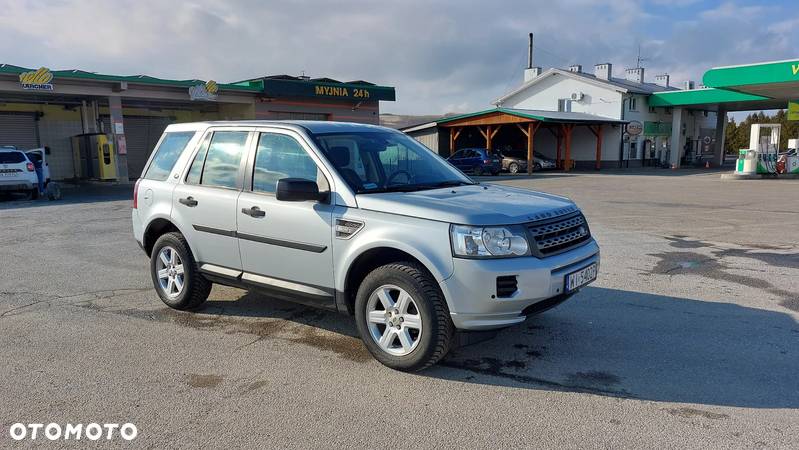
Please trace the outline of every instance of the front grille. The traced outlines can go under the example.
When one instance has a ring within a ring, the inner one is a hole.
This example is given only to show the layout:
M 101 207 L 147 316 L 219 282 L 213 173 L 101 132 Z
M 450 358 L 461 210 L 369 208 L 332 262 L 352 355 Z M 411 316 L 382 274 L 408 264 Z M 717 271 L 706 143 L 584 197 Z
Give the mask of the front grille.
M 586 220 L 580 212 L 575 213 L 549 220 L 536 222 L 528 225 L 528 229 L 533 243 L 533 253 L 538 257 L 550 256 L 562 252 L 586 242 L 590 239 L 591 235 Z
M 500 298 L 504 298 L 511 297 L 517 290 L 517 278 L 514 274 L 513 276 L 501 276 L 497 277 L 496 282 L 496 296 Z

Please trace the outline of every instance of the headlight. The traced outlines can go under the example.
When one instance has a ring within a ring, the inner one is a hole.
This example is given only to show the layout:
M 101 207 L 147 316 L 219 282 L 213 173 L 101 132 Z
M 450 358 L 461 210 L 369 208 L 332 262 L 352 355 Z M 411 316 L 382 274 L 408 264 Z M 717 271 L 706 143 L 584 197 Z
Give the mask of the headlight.
M 529 248 L 523 226 L 479 227 L 460 225 L 451 225 L 450 230 L 453 253 L 457 256 L 478 258 L 482 257 L 523 256 L 529 254 Z

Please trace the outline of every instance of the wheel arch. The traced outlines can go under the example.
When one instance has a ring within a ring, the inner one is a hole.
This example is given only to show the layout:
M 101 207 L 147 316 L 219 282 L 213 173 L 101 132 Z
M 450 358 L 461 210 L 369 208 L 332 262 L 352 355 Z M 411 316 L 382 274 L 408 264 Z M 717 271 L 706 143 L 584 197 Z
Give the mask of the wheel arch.
M 185 237 L 186 235 L 169 217 L 154 217 L 147 225 L 143 234 L 142 243 L 143 248 L 148 257 L 150 257 L 155 243 L 161 235 L 171 232 L 179 232 Z M 191 251 L 194 253 L 194 249 L 192 248 L 192 244 L 187 241 Z
M 417 254 L 411 249 L 404 249 L 397 245 L 389 245 L 383 244 L 365 249 L 351 259 L 351 263 L 349 263 L 339 292 L 337 301 L 339 309 L 351 315 L 354 315 L 354 304 L 358 288 L 365 277 L 376 268 L 388 264 L 403 261 L 409 261 L 417 264 L 430 274 L 437 281 L 450 275 L 437 270 L 432 262 L 422 255 Z

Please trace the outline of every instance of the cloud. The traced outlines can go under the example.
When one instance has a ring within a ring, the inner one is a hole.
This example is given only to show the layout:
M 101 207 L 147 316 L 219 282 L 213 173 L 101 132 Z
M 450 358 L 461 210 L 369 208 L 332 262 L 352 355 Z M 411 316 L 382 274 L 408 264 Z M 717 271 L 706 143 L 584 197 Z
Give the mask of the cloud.
M 697 78 L 710 66 L 795 57 L 795 52 L 784 30 L 799 14 L 790 5 L 757 7 L 728 3 L 705 8 L 697 1 L 676 0 L 691 11 L 677 16 L 659 0 L 648 3 L 631 0 L 571 0 L 549 1 L 512 0 L 490 3 L 472 0 L 377 2 L 346 0 L 302 0 L 286 2 L 196 0 L 180 3 L 151 0 L 62 0 L 51 2 L 0 0 L 0 62 L 32 67 L 73 68 L 116 74 L 143 74 L 171 78 L 210 78 L 224 82 L 271 74 L 306 74 L 346 80 L 362 79 L 397 87 L 397 102 L 383 102 L 383 110 L 402 113 L 443 113 L 455 109 L 462 111 L 488 107 L 490 101 L 521 82 L 522 70 L 526 62 L 527 32 L 536 32 L 536 65 L 561 67 L 581 62 L 588 71 L 594 63 L 611 61 L 618 72 L 635 63 L 639 43 L 647 58 L 648 72 L 672 72 L 672 79 Z M 768 27 L 762 14 L 781 20 Z

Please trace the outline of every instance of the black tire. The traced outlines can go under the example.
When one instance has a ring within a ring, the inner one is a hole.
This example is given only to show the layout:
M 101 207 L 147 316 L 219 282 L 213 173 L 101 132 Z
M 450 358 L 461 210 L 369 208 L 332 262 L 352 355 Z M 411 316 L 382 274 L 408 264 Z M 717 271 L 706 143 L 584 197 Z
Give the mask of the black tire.
M 150 272 L 155 289 L 162 301 L 169 307 L 180 310 L 188 310 L 196 308 L 206 301 L 212 287 L 212 283 L 203 277 L 183 235 L 177 232 L 171 232 L 163 235 L 156 241 L 151 253 Z M 168 296 L 159 283 L 157 272 L 157 261 L 160 252 L 166 246 L 173 247 L 183 263 L 184 273 L 184 285 L 182 291 L 175 297 Z
M 517 174 L 519 171 L 519 165 L 516 163 L 514 162 L 509 165 L 508 169 L 510 174 Z
M 29 196 L 31 200 L 38 200 L 39 196 L 39 191 L 37 187 L 36 187 L 32 189 L 31 188 Z
M 452 346 L 455 329 L 453 324 L 443 295 L 436 281 L 428 271 L 417 263 L 406 261 L 384 265 L 374 270 L 365 277 L 358 290 L 355 303 L 356 324 L 361 338 L 369 351 L 378 361 L 390 368 L 402 371 L 418 371 L 434 365 L 446 355 Z M 383 350 L 371 337 L 367 323 L 367 307 L 369 298 L 375 290 L 386 284 L 395 285 L 405 290 L 413 299 L 421 316 L 422 328 L 418 344 L 409 354 L 402 356 L 395 356 Z
M 482 167 L 479 166 L 474 169 L 474 175 L 477 176 L 481 176 L 483 175 L 483 171 Z
M 535 163 L 534 165 L 534 169 L 535 171 L 539 171 L 542 170 L 542 167 L 540 163 Z

